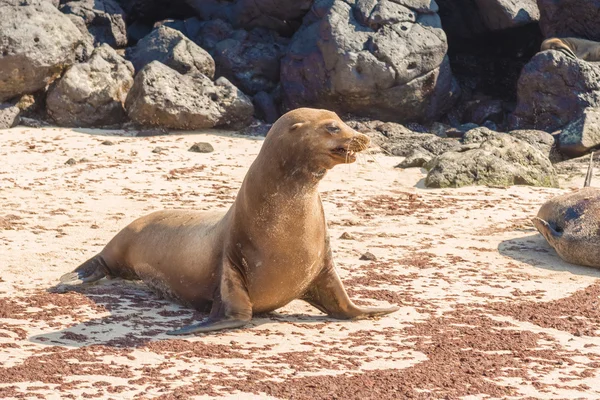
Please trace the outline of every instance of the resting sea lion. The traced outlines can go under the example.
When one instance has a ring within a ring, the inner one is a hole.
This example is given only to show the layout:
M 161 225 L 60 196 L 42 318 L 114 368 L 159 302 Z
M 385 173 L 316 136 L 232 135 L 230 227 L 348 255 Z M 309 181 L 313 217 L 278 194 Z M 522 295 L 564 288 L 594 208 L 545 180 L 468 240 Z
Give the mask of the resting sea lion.
M 227 212 L 202 212 L 179 210 L 159 211 L 137 219 L 117 234 L 100 253 L 84 263 L 72 272 L 61 277 L 61 282 L 68 285 L 93 282 L 105 276 L 129 279 L 141 279 L 160 294 L 200 310 L 211 310 L 207 320 L 169 333 L 182 334 L 240 327 L 248 323 L 253 314 L 273 311 L 296 299 L 302 299 L 336 319 L 363 318 L 391 313 L 399 308 L 365 308 L 356 306 L 349 298 L 335 269 L 324 213 L 317 185 L 328 170 L 339 164 L 355 162 L 357 153 L 367 148 L 370 141 L 368 137 L 351 129 L 335 113 L 324 110 L 301 108 L 287 113 L 273 124 L 256 159 L 249 168 L 235 201 Z
M 555 197 L 543 204 L 533 222 L 535 226 L 562 259 L 569 263 L 600 268 L 600 189 L 589 187 L 592 175 L 592 154 L 585 181 L 584 188 L 574 192 Z
M 579 58 L 584 60 L 593 62 L 596 61 L 600 61 L 600 42 L 593 41 L 577 38 L 570 37 L 568 38 L 552 38 L 544 40 L 542 43 L 540 51 L 549 50 L 556 50 L 561 51 L 573 58 Z

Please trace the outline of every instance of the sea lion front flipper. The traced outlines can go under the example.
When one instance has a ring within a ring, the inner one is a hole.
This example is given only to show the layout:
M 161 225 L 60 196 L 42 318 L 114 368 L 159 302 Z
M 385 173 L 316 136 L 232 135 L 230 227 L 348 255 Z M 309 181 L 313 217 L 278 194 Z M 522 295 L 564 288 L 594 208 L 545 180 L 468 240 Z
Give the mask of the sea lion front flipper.
M 314 281 L 308 291 L 302 298 L 304 300 L 318 309 L 336 319 L 359 319 L 388 314 L 398 310 L 396 306 L 384 308 L 368 308 L 356 306 L 348 296 L 338 275 L 331 260 L 330 255 L 328 264 Z
M 560 240 L 562 236 L 562 233 L 556 230 L 546 221 L 538 217 L 534 217 L 532 221 L 537 230 L 544 236 L 550 245 L 554 247 L 558 240 Z
M 225 258 L 221 271 L 221 278 L 219 287 L 216 292 L 209 317 L 199 323 L 190 325 L 174 331 L 166 332 L 170 335 L 182 335 L 196 333 L 202 333 L 225 329 L 229 329 L 241 327 L 247 324 L 252 319 L 252 306 L 243 278 L 240 274 L 239 270 L 235 268 L 229 259 Z

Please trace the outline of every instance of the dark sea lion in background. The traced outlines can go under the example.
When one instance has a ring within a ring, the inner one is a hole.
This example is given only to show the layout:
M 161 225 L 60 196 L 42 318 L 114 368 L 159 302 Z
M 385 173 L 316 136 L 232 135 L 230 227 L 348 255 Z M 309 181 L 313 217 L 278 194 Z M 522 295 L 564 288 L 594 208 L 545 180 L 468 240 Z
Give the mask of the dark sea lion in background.
M 573 58 L 579 58 L 584 60 L 593 62 L 596 61 L 600 61 L 600 42 L 591 41 L 589 40 L 569 37 L 567 38 L 551 38 L 547 39 L 542 42 L 540 51 L 551 50 L 556 50 L 561 51 Z
M 592 154 L 585 181 L 584 188 L 574 192 L 555 197 L 543 204 L 533 222 L 538 231 L 542 234 L 563 260 L 573 264 L 595 267 L 600 267 L 600 189 L 590 187 L 592 172 Z
M 339 164 L 355 162 L 357 152 L 367 149 L 370 139 L 346 125 L 335 113 L 324 110 L 301 108 L 287 113 L 273 124 L 256 159 L 249 168 L 235 201 L 227 212 L 201 212 L 181 210 L 160 211 L 137 219 L 117 234 L 100 253 L 60 279 L 63 285 L 91 283 L 106 276 L 142 280 L 163 296 L 200 310 L 210 310 L 209 317 L 201 322 L 169 333 L 184 334 L 240 327 L 248 323 L 254 313 L 269 312 L 284 306 L 294 299 L 302 299 L 334 318 L 353 319 L 382 315 L 396 311 L 398 307 L 380 308 L 357 307 L 349 298 L 335 269 L 323 208 L 317 186 L 328 170 Z

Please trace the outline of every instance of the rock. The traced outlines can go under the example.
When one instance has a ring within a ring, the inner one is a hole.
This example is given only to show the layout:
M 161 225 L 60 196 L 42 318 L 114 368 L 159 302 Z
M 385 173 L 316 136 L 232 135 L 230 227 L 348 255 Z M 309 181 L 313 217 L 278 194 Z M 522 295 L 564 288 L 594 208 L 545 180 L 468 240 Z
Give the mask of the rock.
M 578 157 L 590 152 L 600 147 L 600 108 L 587 108 L 584 112 L 582 116 L 568 124 L 560 133 L 558 137 L 559 147 L 559 152 L 569 157 Z
M 347 232 L 344 232 L 340 237 L 340 239 L 347 240 L 355 240 L 354 236 L 353 236 Z
M 287 35 L 293 34 L 301 24 L 302 18 L 311 7 L 313 0 L 236 0 L 224 2 L 217 0 L 188 0 L 187 4 L 191 6 L 200 19 L 208 21 L 218 19 L 226 21 L 235 27 L 250 30 L 257 27 L 261 27 Z
M 600 16 L 600 0 L 537 0 L 540 11 L 540 27 L 545 37 L 571 37 L 573 36 L 597 41 L 600 40 L 600 26 L 598 23 Z
M 453 103 L 459 90 L 451 72 L 446 52 L 447 48 L 446 37 L 442 29 L 435 2 L 411 0 L 400 2 L 380 0 L 348 2 L 341 0 L 316 0 L 310 13 L 306 16 L 302 27 L 293 37 L 288 51 L 281 63 L 281 82 L 286 106 L 290 108 L 305 106 L 328 108 L 339 113 L 350 113 L 360 116 L 398 122 L 434 120 L 446 111 Z
M 254 136 L 266 136 L 271 128 L 273 124 L 268 124 L 258 120 L 255 120 L 249 125 L 237 133 L 241 135 Z
M 219 126 L 229 126 L 236 129 L 249 124 L 252 120 L 253 108 L 251 100 L 225 78 L 220 78 L 214 83 L 207 77 L 201 74 L 193 74 L 183 75 L 176 71 L 157 61 L 153 61 L 142 69 L 135 77 L 133 86 L 127 97 L 126 108 L 131 119 L 141 125 L 159 126 L 176 129 L 201 129 Z
M 260 91 L 253 98 L 253 103 L 255 108 L 255 112 L 257 117 L 263 119 L 267 123 L 272 124 L 278 119 L 280 115 L 275 104 L 272 97 L 268 93 Z
M 199 142 L 192 145 L 189 150 L 190 152 L 203 153 L 209 153 L 214 151 L 214 150 L 213 146 L 209 143 L 205 142 Z
M 17 107 L 10 104 L 0 104 L 0 129 L 6 129 L 11 128 L 15 126 L 19 123 L 20 119 L 19 115 L 21 110 Z
M 349 126 L 367 135 L 371 138 L 374 145 L 382 149 L 386 154 L 406 157 L 415 146 L 437 137 L 428 133 L 420 133 L 414 132 L 401 124 L 389 122 L 384 123 L 380 121 L 374 120 L 372 121 L 345 121 Z
M 148 35 L 138 42 L 136 46 L 128 52 L 127 56 L 131 61 L 136 71 L 138 72 L 151 62 L 157 60 L 182 74 L 186 74 L 192 72 L 201 73 L 212 79 L 215 74 L 215 63 L 211 56 L 203 49 L 187 38 L 180 32 L 173 29 L 167 26 L 163 25 L 154 30 Z
M 77 164 L 77 161 L 73 158 L 69 158 L 65 163 L 65 165 L 69 165 L 71 166 Z
M 507 186 L 514 185 L 525 185 L 549 187 L 558 187 L 558 179 L 555 171 L 549 159 L 537 149 L 525 142 L 507 134 L 488 131 L 480 127 L 481 132 L 473 132 L 472 139 L 459 150 L 446 152 L 432 160 L 429 164 L 430 169 L 425 182 L 426 186 L 431 188 L 458 187 L 473 185 Z
M 116 145 L 115 144 L 114 142 L 109 140 L 106 140 L 100 143 L 103 145 L 110 146 Z
M 66 2 L 59 8 L 65 14 L 71 14 L 82 18 L 89 32 L 94 39 L 94 44 L 97 46 L 105 43 L 113 47 L 122 48 L 127 46 L 127 36 L 124 11 L 115 0 L 78 0 Z
M 35 128 L 47 127 L 52 126 L 46 122 L 42 120 L 34 119 L 36 118 L 21 117 L 20 120 L 19 124 L 23 126 Z
M 435 157 L 432 153 L 426 150 L 419 146 L 417 146 L 411 150 L 411 151 L 403 161 L 396 166 L 396 168 L 403 168 L 424 167 Z
M 537 129 L 552 132 L 563 127 L 571 121 L 579 117 L 587 107 L 600 107 L 600 63 L 592 63 L 577 59 L 573 59 L 558 51 L 551 50 L 539 53 L 524 67 L 518 85 L 518 100 L 516 109 L 509 117 L 509 130 L 520 129 Z
M 551 162 L 555 163 L 563 160 L 562 156 L 557 152 L 556 141 L 554 136 L 546 132 L 538 130 L 515 130 L 508 133 L 511 134 L 510 135 L 528 143 L 550 159 Z
M 167 148 L 158 146 L 159 147 L 155 147 L 152 151 L 152 153 L 159 154 L 161 154 L 167 151 L 168 150 Z
M 373 254 L 369 252 L 365 252 L 365 253 L 361 255 L 360 260 L 372 261 L 376 261 L 377 259 L 377 257 Z
M 63 14 L 47 1 L 37 0 L 27 2 L 20 1 L 13 4 L 9 1 L 0 2 L 0 80 L 0 102 L 7 100 L 22 94 L 33 93 L 44 88 L 61 75 L 62 71 L 72 65 L 79 59 L 85 57 L 88 46 L 76 26 Z
M 535 0 L 475 0 L 480 15 L 486 27 L 493 31 L 513 28 L 520 26 L 538 22 L 540 18 L 540 11 Z
M 492 131 L 485 127 L 479 127 L 470 130 L 463 135 L 462 142 L 465 145 L 477 143 L 482 143 L 491 138 L 497 135 L 497 132 Z
M 481 126 L 487 119 L 497 123 L 502 123 L 504 120 L 504 114 L 503 102 L 498 99 L 486 98 L 488 99 L 476 100 L 471 101 L 467 106 L 465 112 L 464 119 Z
M 185 20 L 187 35 L 211 54 L 217 66 L 216 75 L 225 77 L 245 93 L 251 95 L 262 91 L 271 92 L 280 80 L 280 60 L 284 55 L 290 39 L 281 37 L 274 32 L 261 28 L 256 28 L 249 31 L 241 30 L 235 30 L 232 26 L 221 20 L 202 22 L 191 20 Z
M 50 88 L 46 102 L 47 112 L 59 126 L 84 127 L 105 126 L 123 123 L 127 117 L 123 106 L 128 92 L 133 84 L 133 65 L 121 57 L 109 45 L 105 44 L 96 48 L 88 61 L 71 67 L 57 83 Z

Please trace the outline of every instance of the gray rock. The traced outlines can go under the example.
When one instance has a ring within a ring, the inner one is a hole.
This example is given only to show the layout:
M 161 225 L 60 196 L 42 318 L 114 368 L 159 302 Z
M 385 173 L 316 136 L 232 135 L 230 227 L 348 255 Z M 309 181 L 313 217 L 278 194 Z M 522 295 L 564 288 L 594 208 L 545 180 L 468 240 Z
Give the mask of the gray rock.
M 283 34 L 290 35 L 295 32 L 300 25 L 303 16 L 310 10 L 313 0 L 235 0 L 231 1 L 209 0 L 187 0 L 187 4 L 193 8 L 196 14 L 203 20 L 208 21 L 218 19 L 226 21 L 236 28 L 243 28 L 249 30 L 258 27 L 266 28 Z
M 458 187 L 473 185 L 507 186 L 514 185 L 525 185 L 549 187 L 558 187 L 558 179 L 555 171 L 549 159 L 537 149 L 525 142 L 507 134 L 481 131 L 479 136 L 480 142 L 475 141 L 465 145 L 458 151 L 447 152 L 433 159 L 429 164 L 430 169 L 425 182 L 426 186 L 431 188 Z
M 19 116 L 20 112 L 19 108 L 10 104 L 0 104 L 0 129 L 6 129 L 14 127 L 18 124 L 20 120 Z
M 127 36 L 124 11 L 115 0 L 77 0 L 67 2 L 59 8 L 65 14 L 78 16 L 82 19 L 87 29 L 94 39 L 94 44 L 99 45 L 105 43 L 113 47 L 122 48 L 127 46 Z
M 597 41 L 600 40 L 600 6 L 600 0 L 537 0 L 540 11 L 540 27 L 545 37 L 579 37 Z
M 556 141 L 554 136 L 546 132 L 538 130 L 515 130 L 508 133 L 511 134 L 510 135 L 526 142 L 537 149 L 550 159 L 552 163 L 562 161 L 562 156 L 557 152 Z
M 450 70 L 449 62 L 446 56 L 447 42 L 438 16 L 436 2 L 407 0 L 400 3 L 384 0 L 368 0 L 349 2 L 341 0 L 316 0 L 310 13 L 305 17 L 303 26 L 293 37 L 288 52 L 281 62 L 281 81 L 286 107 L 293 108 L 304 106 L 321 107 L 344 113 L 397 122 L 434 120 L 448 109 L 453 103 L 459 90 Z
M 199 72 L 212 79 L 215 74 L 215 63 L 210 54 L 179 32 L 165 25 L 162 25 L 154 30 L 148 35 L 138 42 L 136 46 L 128 52 L 127 56 L 133 64 L 137 73 L 147 65 L 153 61 L 159 61 L 163 64 L 168 66 L 182 74 L 186 74 L 192 72 Z
M 126 108 L 131 119 L 141 125 L 158 126 L 176 129 L 200 129 L 218 126 L 228 126 L 236 129 L 247 125 L 252 121 L 253 109 L 251 100 L 225 78 L 220 78 L 214 83 L 207 77 L 201 74 L 188 74 L 184 75 L 155 60 L 144 67 L 135 77 L 133 86 L 127 97 Z
M 0 2 L 0 102 L 27 93 L 33 93 L 44 88 L 61 75 L 62 71 L 76 62 L 79 57 L 84 57 L 87 49 L 87 44 L 77 28 L 70 20 L 49 2 L 40 0 L 34 1 L 21 1 L 12 5 L 10 1 Z
M 403 161 L 396 166 L 398 168 L 403 168 L 424 167 L 435 157 L 432 153 L 426 150 L 419 146 L 417 146 L 411 150 L 411 151 Z
M 562 52 L 551 50 L 538 53 L 524 68 L 519 79 L 517 93 L 518 99 L 517 106 L 514 112 L 509 118 L 509 130 L 520 129 L 540 129 L 548 132 L 552 132 L 563 127 L 571 121 L 579 117 L 587 107 L 600 107 L 600 63 L 593 63 L 568 57 Z
M 260 91 L 253 98 L 253 102 L 255 109 L 257 117 L 263 119 L 267 123 L 272 124 L 278 119 L 280 115 L 274 102 L 272 96 L 265 92 Z
M 190 152 L 205 153 L 209 153 L 214 151 L 214 150 L 213 146 L 209 143 L 205 142 L 199 142 L 192 145 L 189 150 Z
M 478 125 L 482 125 L 487 120 L 491 120 L 497 123 L 501 123 L 504 119 L 504 114 L 503 103 L 500 99 L 489 99 L 475 100 L 470 102 L 466 107 L 464 118 L 469 121 Z
M 568 124 L 560 133 L 558 137 L 559 147 L 559 151 L 563 154 L 569 157 L 578 157 L 600 147 L 600 108 L 589 108 L 584 111 L 582 116 Z
M 122 123 L 127 117 L 123 105 L 130 89 L 133 84 L 133 66 L 116 53 L 110 46 L 104 44 L 94 50 L 90 59 L 86 62 L 71 67 L 57 83 L 50 88 L 46 101 L 47 112 L 59 126 L 82 127 L 105 126 Z
M 262 91 L 267 92 L 272 91 L 280 80 L 280 61 L 288 47 L 289 39 L 281 37 L 276 33 L 263 28 L 256 28 L 249 31 L 241 29 L 236 30 L 226 22 L 219 20 L 213 20 L 204 22 L 189 20 L 185 21 L 187 34 L 199 45 L 212 55 L 216 64 L 216 75 L 225 77 L 244 92 L 250 96 Z
M 482 20 L 487 28 L 493 31 L 502 30 L 538 22 L 540 18 L 540 12 L 535 0 L 475 0 Z

